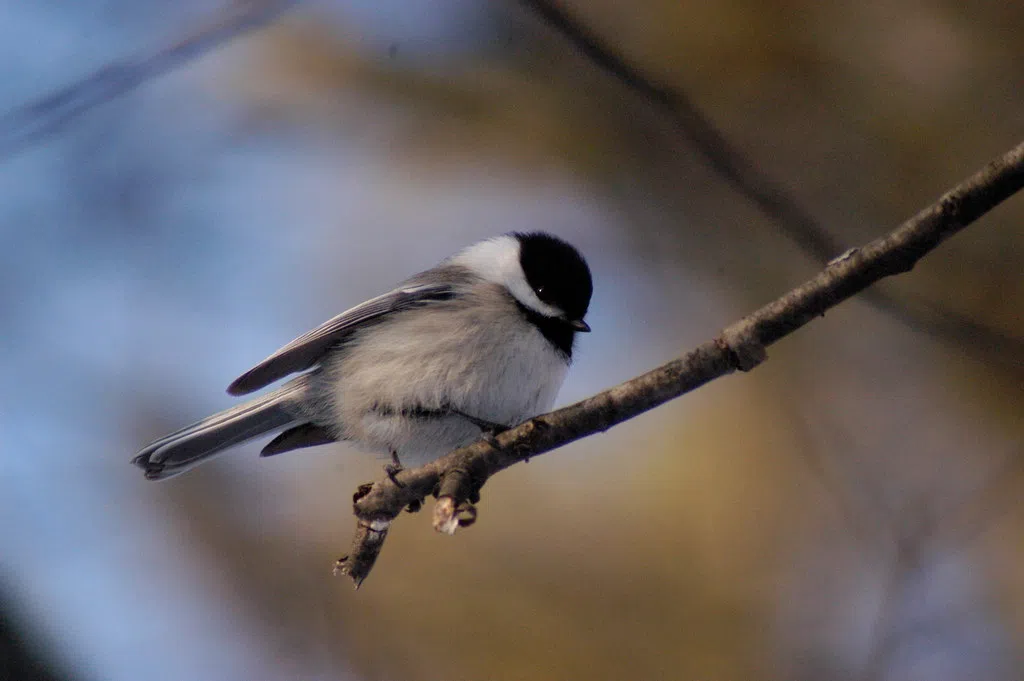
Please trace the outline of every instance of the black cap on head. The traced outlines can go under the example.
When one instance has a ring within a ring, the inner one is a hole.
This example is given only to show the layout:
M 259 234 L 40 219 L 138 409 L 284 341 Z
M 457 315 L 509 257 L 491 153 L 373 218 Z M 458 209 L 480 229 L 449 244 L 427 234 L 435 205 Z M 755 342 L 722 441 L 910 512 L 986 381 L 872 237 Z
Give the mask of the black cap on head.
M 562 310 L 569 321 L 581 321 L 587 312 L 593 289 L 590 270 L 585 260 L 573 246 L 558 238 L 542 232 L 513 233 L 520 243 L 520 263 L 529 285 L 542 301 Z

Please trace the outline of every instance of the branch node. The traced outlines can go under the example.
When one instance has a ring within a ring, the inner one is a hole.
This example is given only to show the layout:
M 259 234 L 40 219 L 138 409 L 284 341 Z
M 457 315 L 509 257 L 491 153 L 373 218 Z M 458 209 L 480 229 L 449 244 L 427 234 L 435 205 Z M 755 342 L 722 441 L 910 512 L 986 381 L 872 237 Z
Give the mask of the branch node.
M 838 256 L 834 258 L 827 263 L 827 266 L 833 266 L 848 260 L 860 251 L 860 247 L 853 247 L 848 249 Z
M 458 520 L 456 502 L 452 497 L 445 496 L 440 498 L 435 505 L 433 521 L 433 526 L 435 531 L 449 535 L 453 535 L 458 527 Z
M 434 509 L 433 526 L 436 531 L 450 536 L 454 534 L 459 527 L 467 527 L 475 523 L 478 513 L 476 507 L 468 502 L 456 503 L 455 499 L 449 496 L 443 496 L 437 502 Z
M 458 527 L 466 527 L 474 523 L 478 514 L 473 504 L 479 500 L 479 483 L 476 477 L 464 468 L 453 468 L 445 473 L 438 490 L 438 500 L 434 508 L 433 526 L 436 531 L 450 535 L 454 534 Z
M 333 571 L 334 576 L 347 575 L 353 580 L 355 589 L 358 589 L 371 570 L 382 549 L 391 524 L 391 520 L 378 519 L 369 521 L 359 520 L 353 540 L 351 553 L 341 557 L 335 563 Z
M 356 491 L 353 495 L 353 504 L 357 504 L 361 500 L 369 494 L 373 487 L 373 483 L 364 483 L 359 486 Z
M 437 495 L 439 499 L 449 497 L 457 502 L 469 498 L 473 488 L 472 477 L 470 473 L 465 468 L 457 467 L 444 472 L 438 490 Z
M 731 363 L 736 369 L 746 372 L 752 370 L 767 359 L 767 353 L 764 345 L 756 332 L 754 323 L 748 318 L 725 329 L 719 337 L 715 339 L 716 345 L 728 355 Z

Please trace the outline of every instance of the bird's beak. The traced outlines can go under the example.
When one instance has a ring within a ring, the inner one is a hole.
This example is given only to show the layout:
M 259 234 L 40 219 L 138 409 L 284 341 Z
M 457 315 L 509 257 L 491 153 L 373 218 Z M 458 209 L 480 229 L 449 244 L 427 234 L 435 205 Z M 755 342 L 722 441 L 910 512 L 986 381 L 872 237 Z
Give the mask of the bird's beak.
M 579 320 L 569 320 L 568 323 L 570 327 L 579 332 L 590 332 L 591 330 L 590 326 L 584 321 L 581 319 Z

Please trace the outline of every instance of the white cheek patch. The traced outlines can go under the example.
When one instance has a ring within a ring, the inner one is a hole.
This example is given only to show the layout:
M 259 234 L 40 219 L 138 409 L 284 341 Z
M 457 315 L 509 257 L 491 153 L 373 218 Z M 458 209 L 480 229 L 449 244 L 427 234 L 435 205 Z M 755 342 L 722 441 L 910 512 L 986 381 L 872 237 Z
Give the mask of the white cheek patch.
M 528 284 L 519 261 L 520 253 L 520 242 L 512 236 L 503 235 L 473 245 L 454 257 L 451 262 L 466 267 L 486 280 L 505 286 L 518 302 L 536 312 L 548 317 L 560 317 L 564 315 L 563 311 L 542 301 Z

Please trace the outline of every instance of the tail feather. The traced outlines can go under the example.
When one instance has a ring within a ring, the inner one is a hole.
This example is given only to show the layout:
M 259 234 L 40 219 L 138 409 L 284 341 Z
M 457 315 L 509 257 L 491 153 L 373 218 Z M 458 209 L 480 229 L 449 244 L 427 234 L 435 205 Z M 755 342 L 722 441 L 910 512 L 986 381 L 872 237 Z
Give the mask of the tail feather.
M 147 479 L 156 480 L 171 477 L 183 472 L 227 448 L 295 423 L 298 417 L 297 407 L 306 391 L 308 382 L 307 377 L 303 376 L 270 393 L 208 417 L 151 443 L 144 448 L 131 461 L 144 470 Z

